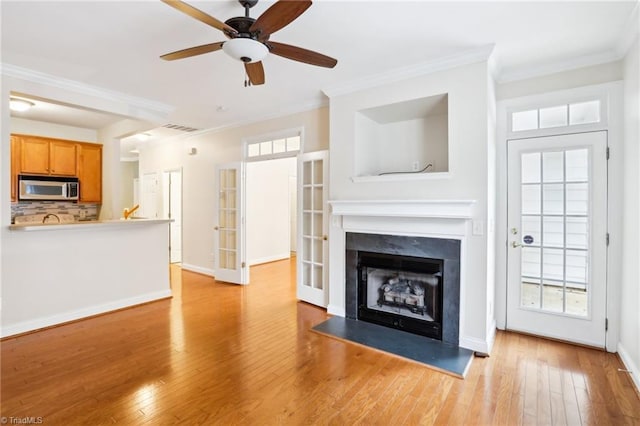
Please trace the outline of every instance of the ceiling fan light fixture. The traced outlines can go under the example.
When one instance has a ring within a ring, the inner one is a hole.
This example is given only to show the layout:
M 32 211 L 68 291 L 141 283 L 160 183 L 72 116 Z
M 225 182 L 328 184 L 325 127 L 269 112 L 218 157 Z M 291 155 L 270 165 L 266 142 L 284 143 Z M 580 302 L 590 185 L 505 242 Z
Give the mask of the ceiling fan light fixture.
M 224 52 L 233 58 L 241 61 L 245 63 L 252 63 L 261 61 L 268 53 L 269 49 L 261 42 L 248 38 L 236 38 L 227 41 L 224 43 L 223 47 Z
M 24 99 L 16 98 L 10 98 L 10 102 L 9 105 L 11 110 L 17 112 L 23 112 L 28 110 L 35 105 L 34 103 Z

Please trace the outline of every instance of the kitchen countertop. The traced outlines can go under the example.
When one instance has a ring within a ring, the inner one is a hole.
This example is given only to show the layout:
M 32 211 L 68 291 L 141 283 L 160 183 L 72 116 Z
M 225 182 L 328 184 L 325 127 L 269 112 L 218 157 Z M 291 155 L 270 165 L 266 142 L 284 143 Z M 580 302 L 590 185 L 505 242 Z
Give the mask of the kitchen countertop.
M 86 221 L 82 221 L 70 223 L 37 223 L 15 224 L 10 225 L 9 229 L 13 231 L 59 231 L 73 229 L 97 228 L 131 226 L 138 226 L 152 224 L 156 224 L 173 222 L 173 219 L 141 219 L 120 219 L 108 220 Z

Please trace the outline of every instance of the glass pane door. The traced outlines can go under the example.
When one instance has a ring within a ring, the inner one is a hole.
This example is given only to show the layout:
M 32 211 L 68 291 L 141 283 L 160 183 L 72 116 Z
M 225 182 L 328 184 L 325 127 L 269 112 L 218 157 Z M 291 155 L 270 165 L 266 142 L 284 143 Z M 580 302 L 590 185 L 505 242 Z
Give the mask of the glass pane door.
M 589 299 L 589 224 L 591 220 L 589 205 L 589 174 L 590 150 L 585 147 L 555 151 L 522 153 L 520 157 L 521 165 L 521 242 L 522 246 L 521 275 L 521 306 L 529 308 L 574 315 L 588 317 Z
M 217 280 L 243 284 L 248 283 L 248 272 L 244 260 L 244 244 L 242 224 L 241 174 L 242 170 L 241 164 L 218 166 L 217 175 L 217 192 L 218 198 L 216 235 L 215 254 L 216 265 L 215 276 Z
M 327 152 L 303 154 L 299 167 L 299 207 L 300 241 L 298 247 L 298 298 L 305 301 L 321 306 L 326 306 L 326 291 L 324 267 L 327 253 L 327 227 L 325 222 L 327 199 Z
M 513 140 L 508 142 L 508 239 L 507 328 L 598 347 L 605 347 L 607 228 L 607 177 L 606 154 L 607 137 L 605 131 Z

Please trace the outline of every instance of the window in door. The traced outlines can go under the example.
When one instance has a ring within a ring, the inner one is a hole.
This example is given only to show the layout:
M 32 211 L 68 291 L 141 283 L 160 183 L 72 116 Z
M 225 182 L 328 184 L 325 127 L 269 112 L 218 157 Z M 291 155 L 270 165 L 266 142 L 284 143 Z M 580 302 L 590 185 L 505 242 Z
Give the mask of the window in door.
M 556 151 L 522 153 L 521 157 L 522 231 L 522 279 L 521 306 L 581 316 L 588 316 L 589 268 L 589 209 L 589 150 L 585 148 Z

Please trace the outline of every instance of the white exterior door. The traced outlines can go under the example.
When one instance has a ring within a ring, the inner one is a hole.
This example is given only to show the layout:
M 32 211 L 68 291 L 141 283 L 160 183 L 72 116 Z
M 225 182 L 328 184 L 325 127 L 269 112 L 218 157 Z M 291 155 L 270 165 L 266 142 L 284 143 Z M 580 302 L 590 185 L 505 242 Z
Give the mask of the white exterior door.
M 215 280 L 239 284 L 249 284 L 249 269 L 246 264 L 246 246 L 245 231 L 244 198 L 242 191 L 244 175 L 244 165 L 240 163 L 231 163 L 217 166 L 216 171 L 216 183 L 217 203 L 214 233 Z
M 507 328 L 543 336 L 599 347 L 605 347 L 606 327 L 607 189 L 607 132 L 592 132 L 508 141 L 508 249 Z
M 328 274 L 326 268 L 328 255 L 327 232 L 328 159 L 328 151 L 322 151 L 299 155 L 298 178 L 298 221 L 297 268 L 297 295 L 298 299 L 323 307 L 327 307 L 327 282 Z

